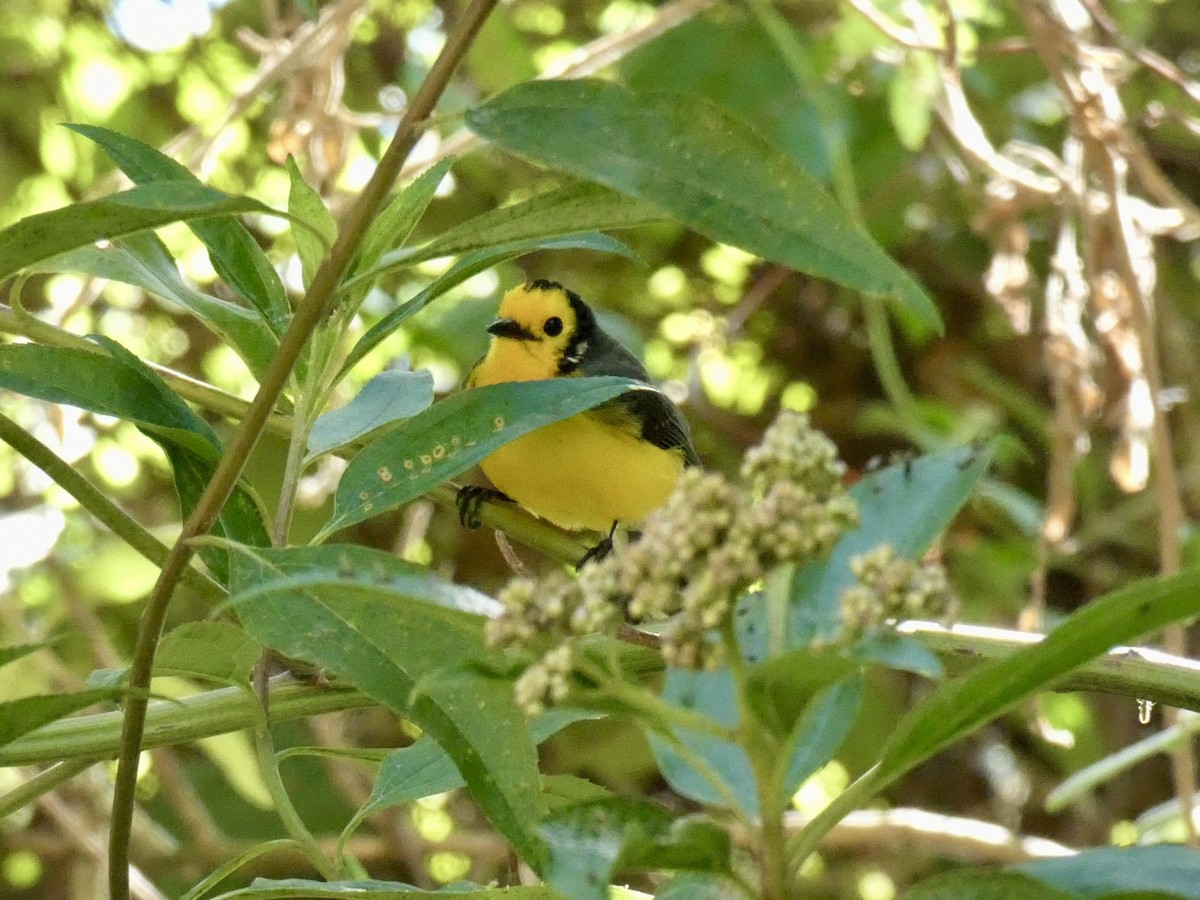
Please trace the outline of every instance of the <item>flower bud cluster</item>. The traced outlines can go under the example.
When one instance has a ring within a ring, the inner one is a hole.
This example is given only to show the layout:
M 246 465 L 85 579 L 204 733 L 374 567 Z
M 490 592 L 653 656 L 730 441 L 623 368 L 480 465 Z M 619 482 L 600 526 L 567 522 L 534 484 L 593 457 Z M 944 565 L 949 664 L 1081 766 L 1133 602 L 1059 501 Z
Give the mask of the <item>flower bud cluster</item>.
M 669 664 L 692 668 L 713 667 L 720 662 L 721 643 L 710 640 L 710 632 L 728 620 L 738 597 L 782 562 L 802 563 L 825 554 L 857 520 L 857 507 L 842 487 L 845 470 L 830 439 L 811 427 L 806 416 L 784 411 L 767 431 L 760 445 L 747 452 L 737 481 L 696 468 L 684 470 L 667 502 L 647 518 L 640 539 L 619 553 L 584 565 L 575 580 L 558 571 L 538 582 L 517 578 L 499 595 L 506 611 L 489 625 L 489 639 L 493 644 L 527 646 L 535 639 L 558 638 L 561 642 L 598 631 L 612 631 L 623 622 L 669 621 L 662 633 L 662 649 Z M 571 655 L 558 648 L 528 670 L 519 683 L 520 703 L 529 711 L 565 695 Z
M 900 557 L 890 544 L 882 544 L 850 560 L 850 568 L 859 583 L 844 589 L 841 599 L 841 611 L 847 637 L 856 637 L 877 629 L 890 619 L 929 618 L 941 621 L 952 619 L 957 611 L 957 600 L 948 581 L 944 568 L 938 564 L 922 564 Z

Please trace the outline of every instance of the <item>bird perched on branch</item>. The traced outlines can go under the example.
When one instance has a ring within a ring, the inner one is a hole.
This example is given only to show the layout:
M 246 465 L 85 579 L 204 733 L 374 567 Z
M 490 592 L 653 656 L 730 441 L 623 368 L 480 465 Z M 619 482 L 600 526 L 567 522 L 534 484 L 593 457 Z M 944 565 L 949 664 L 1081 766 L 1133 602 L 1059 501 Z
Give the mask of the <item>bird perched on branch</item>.
M 489 499 L 511 500 L 532 513 L 566 529 L 591 529 L 608 534 L 580 563 L 609 553 L 617 526 L 635 525 L 666 500 L 683 468 L 699 464 L 687 423 L 679 410 L 660 390 L 634 390 L 587 411 L 535 430 L 508 443 L 484 459 L 480 466 L 496 489 L 465 487 L 458 494 L 459 519 L 470 527 L 478 527 L 480 504 Z M 466 387 L 565 377 L 609 375 L 630 378 L 652 387 L 648 373 L 634 355 L 600 328 L 590 307 L 575 293 L 552 281 L 535 280 L 507 291 L 496 319 L 487 329 L 492 336 L 488 351 L 467 376 Z

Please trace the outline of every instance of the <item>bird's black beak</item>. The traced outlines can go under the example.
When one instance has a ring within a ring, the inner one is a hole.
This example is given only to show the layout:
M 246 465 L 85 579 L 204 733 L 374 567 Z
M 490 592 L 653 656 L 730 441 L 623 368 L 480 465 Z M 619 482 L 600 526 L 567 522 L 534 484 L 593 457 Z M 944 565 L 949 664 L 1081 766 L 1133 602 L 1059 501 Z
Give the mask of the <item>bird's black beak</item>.
M 510 318 L 498 318 L 488 326 L 487 331 L 494 336 L 522 341 L 531 341 L 536 340 L 536 336 L 515 320 Z

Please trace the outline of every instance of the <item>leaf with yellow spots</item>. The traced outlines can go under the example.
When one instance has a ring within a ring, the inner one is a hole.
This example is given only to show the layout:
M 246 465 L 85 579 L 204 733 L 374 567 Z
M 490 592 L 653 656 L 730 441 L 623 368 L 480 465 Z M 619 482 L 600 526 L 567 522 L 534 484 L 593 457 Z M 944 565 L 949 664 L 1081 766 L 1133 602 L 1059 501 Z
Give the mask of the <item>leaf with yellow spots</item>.
M 335 495 L 334 514 L 318 538 L 408 502 L 470 468 L 504 444 L 530 431 L 587 410 L 628 391 L 650 389 L 640 382 L 608 376 L 491 385 L 461 392 L 436 404 L 424 412 L 391 429 L 364 447 L 348 466 Z

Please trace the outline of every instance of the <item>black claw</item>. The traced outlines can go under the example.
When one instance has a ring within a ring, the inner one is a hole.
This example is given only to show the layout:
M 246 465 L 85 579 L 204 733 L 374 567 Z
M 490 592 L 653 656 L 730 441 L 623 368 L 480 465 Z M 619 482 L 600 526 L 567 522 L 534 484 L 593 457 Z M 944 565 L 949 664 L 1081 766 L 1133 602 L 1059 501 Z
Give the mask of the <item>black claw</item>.
M 478 529 L 481 525 L 481 510 L 484 503 L 490 501 L 512 502 L 508 496 L 496 489 L 479 486 L 467 486 L 460 488 L 456 496 L 456 504 L 461 524 L 470 529 Z
M 575 567 L 578 572 L 586 563 L 592 560 L 600 561 L 609 555 L 612 551 L 614 546 L 613 539 L 618 523 L 614 522 L 607 536 L 600 541 L 587 552 L 579 561 Z

